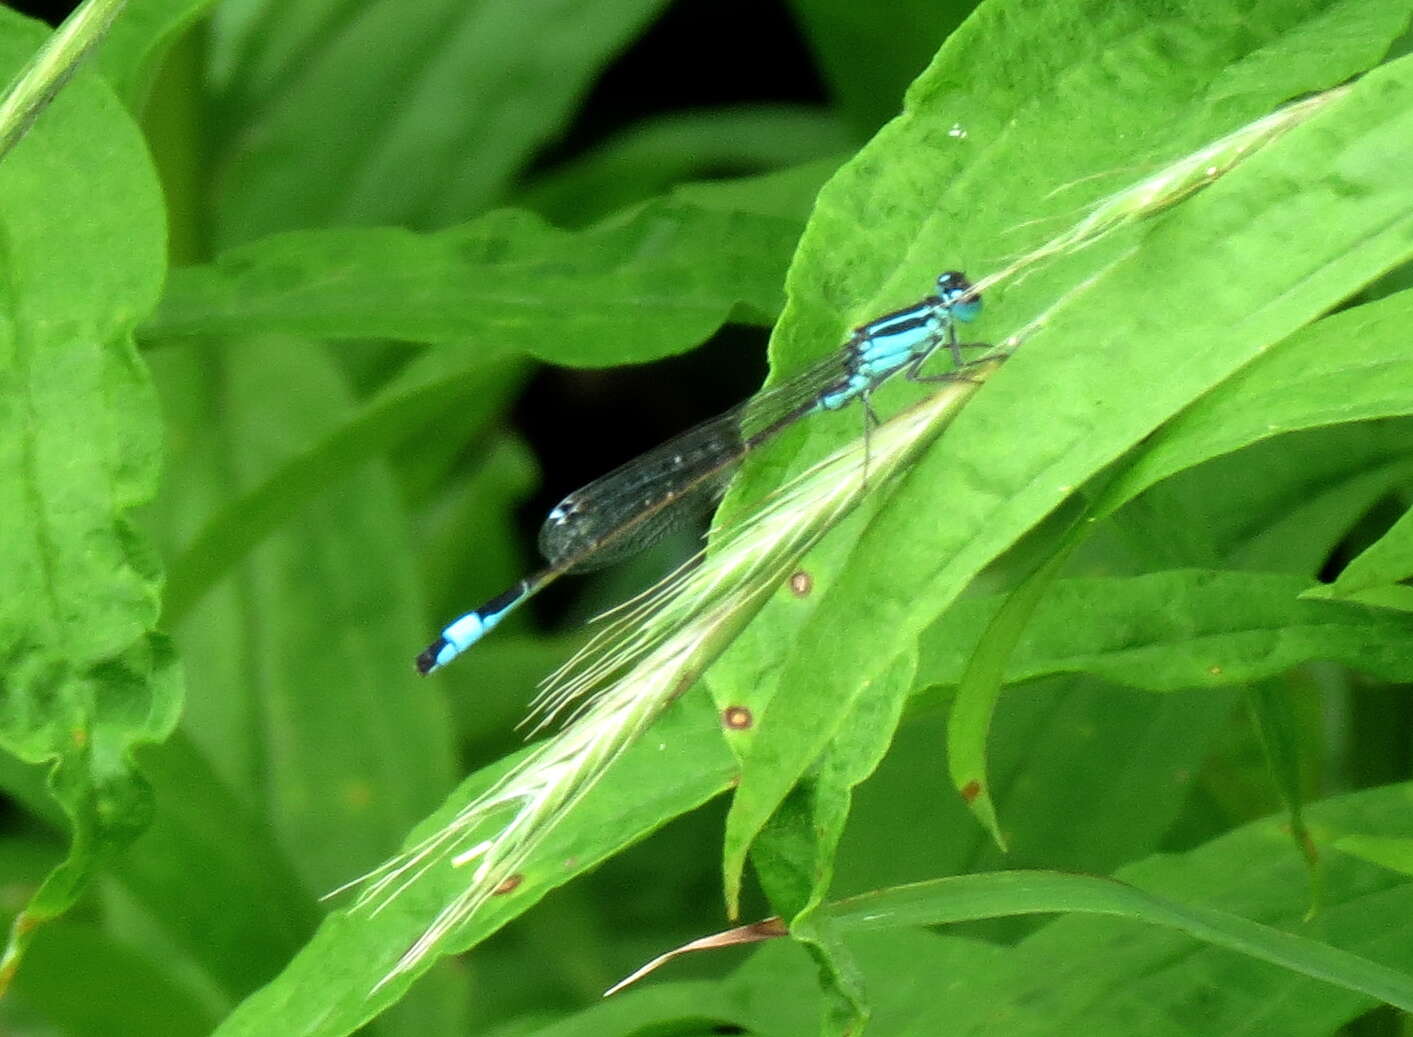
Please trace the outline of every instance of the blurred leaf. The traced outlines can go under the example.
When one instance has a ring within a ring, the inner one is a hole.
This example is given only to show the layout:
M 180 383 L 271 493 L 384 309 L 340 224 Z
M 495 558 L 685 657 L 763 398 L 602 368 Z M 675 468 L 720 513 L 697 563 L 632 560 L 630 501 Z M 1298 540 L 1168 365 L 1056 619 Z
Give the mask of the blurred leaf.
M 754 1037 L 791 1037 L 819 1032 L 819 1008 L 815 1002 L 818 992 L 813 966 L 795 948 L 775 942 L 764 946 L 772 967 L 755 970 L 751 966 L 763 960 L 761 951 L 752 956 L 750 964 L 735 977 L 709 981 L 653 982 L 589 1005 L 574 1014 L 542 1024 L 533 1030 L 537 1037 L 633 1037 L 662 1034 L 692 1036 L 712 1034 L 746 1033 Z M 489 1037 L 521 1037 L 524 1031 L 514 1026 L 493 1032 Z M 876 1025 L 863 1032 L 880 1033 Z
M 1381 538 L 1349 562 L 1332 584 L 1307 591 L 1307 597 L 1347 598 L 1375 588 L 1409 581 L 1413 576 L 1413 511 L 1406 511 Z
M 413 435 L 429 417 L 437 416 L 446 405 L 458 404 L 469 436 L 492 419 L 505 394 L 498 390 L 510 380 L 512 365 L 497 355 L 488 362 L 470 363 L 455 355 L 439 351 L 422 358 L 325 437 L 287 461 L 260 483 L 213 517 L 173 564 L 166 588 L 163 617 L 166 624 L 179 625 L 193 605 L 270 534 L 370 458 Z
M 844 157 L 836 156 L 761 175 L 679 185 L 670 192 L 670 197 L 683 204 L 726 212 L 746 213 L 785 220 L 802 227 L 810 216 L 818 192 L 840 166 Z
M 16 920 L 0 974 L 3 989 L 36 925 L 67 910 L 87 882 L 100 856 L 136 836 L 151 815 L 149 792 L 130 761 L 132 746 L 165 738 L 175 722 L 182 693 L 169 646 L 154 633 L 160 579 L 152 550 L 133 530 L 129 513 L 154 495 L 161 450 L 156 398 L 132 341 L 132 328 L 154 305 L 164 272 L 161 197 L 140 136 L 112 92 L 92 75 L 80 75 L 58 96 L 0 166 L 0 222 L 5 240 L 0 409 L 0 552 L 7 585 L 0 609 L 0 655 L 5 663 L 0 693 L 0 745 L 29 764 L 50 763 L 49 786 L 67 816 L 72 840 L 68 859 L 54 870 Z M 45 36 L 37 26 L 7 10 L 0 13 L 0 65 L 12 75 Z M 104 170 L 103 191 L 93 191 L 93 169 Z
M 825 590 L 780 663 L 779 689 L 758 729 L 728 821 L 726 884 L 733 899 L 746 849 L 785 793 L 827 745 L 853 698 L 995 558 L 1093 475 L 1268 348 L 1410 255 L 1408 182 L 1394 172 L 1413 129 L 1406 121 L 1413 65 L 1401 61 L 1367 75 L 1343 98 L 1249 159 L 1214 186 L 1153 221 L 989 295 L 986 337 L 999 340 L 1046 310 L 1045 325 L 900 485 L 852 549 L 853 563 Z M 1030 217 L 1045 216 L 1045 191 L 1102 170 L 1171 158 L 1266 111 L 1290 94 L 1333 82 L 1379 57 L 1381 45 L 1362 31 L 1381 19 L 1386 39 L 1401 29 L 1407 12 L 1338 3 L 1323 11 L 1263 8 L 1261 28 L 1216 4 L 1207 12 L 1127 5 L 1084 14 L 1087 66 L 1073 50 L 1073 13 L 1053 6 L 1014 21 L 987 7 L 953 36 L 909 94 L 910 106 L 824 189 L 788 280 L 792 299 L 779 327 L 777 356 L 812 341 L 838 340 L 846 320 L 880 311 L 926 282 L 924 271 L 994 246 L 1021 203 Z M 1126 104 L 1096 107 L 1087 91 L 1116 88 L 1111 69 L 1122 67 Z M 994 83 L 974 55 L 1026 53 Z M 1204 25 L 1203 33 L 1168 32 L 1168 18 Z M 888 197 L 887 221 L 864 216 Z M 1330 21 L 1348 27 L 1331 50 Z M 743 499 L 760 494 L 741 479 Z
M 342 25 L 354 19 L 369 5 L 368 0 L 302 0 L 298 3 L 281 3 L 276 0 L 229 0 L 217 5 L 213 13 L 210 38 L 212 84 L 235 110 L 256 109 L 286 88 L 287 80 L 301 72 L 310 55 L 317 53 L 323 37 L 337 32 Z
M 176 632 L 198 690 L 187 705 L 186 730 L 211 769 L 270 833 L 283 863 L 270 876 L 297 875 L 296 906 L 276 920 L 255 916 L 269 907 L 252 900 L 249 913 L 230 908 L 231 890 L 243 888 L 222 862 L 221 847 L 190 838 L 182 843 L 188 868 L 209 856 L 215 881 L 193 883 L 184 892 L 197 908 L 225 906 L 233 916 L 212 933 L 251 930 L 241 974 L 222 987 L 238 999 L 273 972 L 312 927 L 310 896 L 328 891 L 388 853 L 415 819 L 436 803 L 454 774 L 447 710 L 436 686 L 413 679 L 406 653 L 425 633 L 415 567 L 407 547 L 405 514 L 388 472 L 358 454 L 313 478 L 325 488 L 321 496 L 293 487 L 302 505 L 189 614 Z M 168 404 L 174 456 L 172 477 L 155 518 L 169 544 L 186 541 L 209 515 L 243 489 L 262 484 L 346 422 L 353 409 L 344 380 L 324 348 L 280 337 L 243 340 L 237 348 L 171 349 L 151 354 Z M 446 1000 L 440 985 L 415 992 L 408 1012 L 441 1012 Z M 205 966 L 235 964 L 210 960 L 221 944 L 208 935 Z M 143 866 L 157 869 L 165 857 L 159 852 Z
M 144 957 L 124 941 L 93 924 L 66 920 L 56 921 L 37 938 L 14 985 L 11 1001 L 19 1008 L 40 1012 L 47 1025 L 70 1037 L 109 1037 L 115 1033 L 160 1034 L 164 1037 L 198 1037 L 209 1032 L 220 1016 L 219 1008 L 175 981 L 166 963 Z M 42 1032 L 36 1020 L 17 1021 L 5 1031 L 14 1034 Z
M 448 692 L 456 720 L 456 729 L 462 739 L 478 746 L 490 739 L 499 750 L 509 741 L 519 743 L 517 727 L 524 721 L 541 681 L 552 672 L 582 644 L 583 636 L 564 637 L 516 636 L 512 634 L 489 641 L 476 652 L 470 654 L 447 674 Z M 445 609 L 444 614 L 452 616 L 453 610 Z M 463 595 L 462 608 L 467 599 Z
M 319 476 L 322 494 L 306 493 L 281 476 L 293 459 L 346 423 L 352 409 L 341 377 L 323 349 L 285 339 L 251 339 L 225 351 L 162 351 L 157 368 L 172 410 L 173 439 L 183 444 L 161 517 L 169 541 L 181 541 L 207 508 L 244 487 L 272 482 L 297 496 L 299 508 L 175 630 L 198 688 L 189 705 L 187 729 L 227 785 L 244 791 L 271 822 L 295 870 L 316 893 L 331 888 L 388 852 L 410 824 L 436 802 L 454 773 L 446 709 L 436 686 L 414 680 L 407 653 L 424 635 L 420 590 L 405 533 L 405 514 L 387 471 L 363 458 L 335 457 L 334 477 Z
M 1170 475 L 1118 509 L 1112 524 L 1115 532 L 1131 543 L 1132 565 L 1142 568 L 1202 566 L 1297 574 L 1313 580 L 1355 524 L 1413 474 L 1413 420 L 1394 418 L 1320 427 L 1265 439 Z
M 518 353 L 573 366 L 603 366 L 656 359 L 697 345 L 727 319 L 766 319 L 780 308 L 780 279 L 800 228 L 789 220 L 716 210 L 669 200 L 656 201 L 580 232 L 559 231 L 526 212 L 501 210 L 459 228 L 425 236 L 391 228 L 292 232 L 231 249 L 210 266 L 174 270 L 160 309 L 142 332 L 149 342 L 189 336 L 282 332 L 326 338 L 376 336 L 432 344 L 464 344 L 482 359 L 489 354 Z
M 846 152 L 853 143 L 834 116 L 825 111 L 802 107 L 756 105 L 737 109 L 695 110 L 670 114 L 629 128 L 585 155 L 545 174 L 516 196 L 516 202 L 563 226 L 582 226 L 613 211 L 658 194 L 683 181 L 733 173 L 773 170 Z
M 426 229 L 458 222 L 480 213 L 503 197 L 512 178 L 568 122 L 592 80 L 665 7 L 664 0 L 434 0 L 413 5 L 364 2 L 351 5 L 322 3 L 285 15 L 286 26 L 249 25 L 226 106 L 245 125 L 232 140 L 224 172 L 223 241 L 246 241 L 279 230 L 348 224 L 396 224 Z
M 905 89 L 927 66 L 935 51 L 976 5 L 973 0 L 897 0 L 882 8 L 854 3 L 849 0 L 793 0 L 791 4 L 816 51 L 823 72 L 840 107 L 858 130 L 871 133 L 901 110 Z
M 1334 843 L 1334 848 L 1339 851 L 1368 861 L 1407 876 L 1413 876 L 1413 838 L 1395 838 L 1353 834 L 1340 837 Z
M 425 973 L 415 988 L 415 996 L 406 997 L 387 1011 L 375 1026 L 376 1032 L 391 1034 L 448 1034 L 473 1032 L 471 1020 L 477 1014 L 473 1009 L 473 977 L 455 961 L 446 961 Z
M 114 88 L 136 116 L 141 114 L 149 87 L 158 66 L 174 43 L 216 4 L 213 0 L 127 0 L 122 12 L 115 21 L 98 55 L 100 67 Z
M 926 708 L 934 696 L 917 697 L 878 773 L 859 788 L 837 860 L 836 894 L 917 881 L 934 876 L 1000 868 L 1039 867 L 1102 873 L 1168 845 L 1170 829 L 1189 807 L 1204 764 L 1220 736 L 1230 728 L 1236 695 L 1218 690 L 1156 696 L 1079 677 L 1059 677 L 1025 683 L 1001 699 L 994 722 L 989 767 L 994 785 L 1004 793 L 1006 853 L 977 824 L 948 783 L 944 756 L 946 711 Z
M 1305 689 L 1272 679 L 1255 683 L 1248 689 L 1247 704 L 1271 782 L 1286 812 L 1289 831 L 1295 850 L 1303 855 L 1309 870 L 1310 894 L 1309 917 L 1315 916 L 1320 909 L 1322 897 L 1322 868 L 1318 852 L 1305 821 L 1306 783 L 1302 770 L 1304 750 L 1300 736 L 1299 712 L 1300 698 Z
M 1007 595 L 978 640 L 959 681 L 948 730 L 948 761 L 954 787 L 1003 851 L 1007 846 L 997 817 L 986 765 L 987 744 L 993 714 L 1001 692 L 1006 666 L 1037 608 L 1082 537 L 1081 527 L 1073 526 L 1064 533 L 1050 557 Z
M 438 493 L 428 492 L 429 503 L 416 530 L 424 565 L 424 582 L 433 615 L 450 615 L 465 607 L 468 598 L 489 597 L 518 578 L 527 563 L 522 538 L 515 521 L 516 512 L 539 484 L 539 466 L 528 448 L 516 439 L 496 439 L 475 454 L 477 463 L 469 470 L 464 466 L 444 474 Z M 481 646 L 494 651 L 495 640 L 506 640 L 504 635 Z M 409 453 L 423 444 L 411 443 Z
M 129 942 L 142 947 L 154 961 L 163 961 L 172 975 L 200 975 L 203 990 L 219 993 L 225 1009 L 267 979 L 277 964 L 289 958 L 314 930 L 320 914 L 309 886 L 301 883 L 267 821 L 221 782 L 186 735 L 180 732 L 164 745 L 145 749 L 140 758 L 152 784 L 157 806 L 151 827 L 115 860 L 113 873 L 132 906 L 116 913 L 118 930 L 128 933 Z

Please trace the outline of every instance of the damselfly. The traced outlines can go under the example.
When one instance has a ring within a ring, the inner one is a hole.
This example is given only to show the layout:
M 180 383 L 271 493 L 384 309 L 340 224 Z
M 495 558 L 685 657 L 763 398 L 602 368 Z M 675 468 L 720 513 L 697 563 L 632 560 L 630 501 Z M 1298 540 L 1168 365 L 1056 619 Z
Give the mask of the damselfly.
M 964 366 L 954 322 L 975 320 L 982 301 L 962 272 L 949 271 L 937 277 L 935 294 L 859 326 L 839 350 L 807 370 L 651 450 L 566 497 L 549 514 L 539 533 L 539 548 L 548 565 L 453 622 L 416 659 L 417 672 L 427 674 L 441 668 L 472 646 L 514 609 L 563 574 L 596 570 L 645 549 L 719 499 L 742 458 L 800 419 L 817 412 L 837 410 L 858 399 L 865 410 L 865 423 L 877 423 L 868 398 L 882 383 L 901 370 L 913 382 L 953 380 Z M 944 344 L 951 354 L 954 370 L 938 375 L 922 375 L 921 366 Z

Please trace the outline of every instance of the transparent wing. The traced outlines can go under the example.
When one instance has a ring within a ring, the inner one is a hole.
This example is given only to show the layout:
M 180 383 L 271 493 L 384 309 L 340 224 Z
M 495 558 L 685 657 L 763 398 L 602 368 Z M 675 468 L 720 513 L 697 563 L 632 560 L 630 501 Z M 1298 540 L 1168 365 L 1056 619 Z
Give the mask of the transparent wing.
M 810 411 L 823 391 L 844 379 L 853 342 L 774 388 L 762 392 L 734 408 L 688 430 L 568 495 L 550 514 L 539 533 L 539 548 L 551 566 L 569 572 L 586 572 L 615 563 L 642 550 L 692 520 L 719 500 L 742 458 Z

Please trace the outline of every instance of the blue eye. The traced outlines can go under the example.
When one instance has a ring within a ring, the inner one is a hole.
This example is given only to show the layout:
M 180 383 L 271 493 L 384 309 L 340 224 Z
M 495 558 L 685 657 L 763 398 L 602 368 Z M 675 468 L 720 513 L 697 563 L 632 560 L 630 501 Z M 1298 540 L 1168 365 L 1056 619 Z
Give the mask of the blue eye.
M 937 277 L 937 295 L 950 309 L 951 314 L 955 319 L 965 322 L 971 322 L 981 313 L 982 301 L 979 295 L 968 295 L 972 290 L 972 283 L 959 271 L 947 271 Z
M 961 300 L 951 307 L 951 315 L 959 321 L 968 322 L 975 320 L 982 311 L 982 298 L 978 295 Z

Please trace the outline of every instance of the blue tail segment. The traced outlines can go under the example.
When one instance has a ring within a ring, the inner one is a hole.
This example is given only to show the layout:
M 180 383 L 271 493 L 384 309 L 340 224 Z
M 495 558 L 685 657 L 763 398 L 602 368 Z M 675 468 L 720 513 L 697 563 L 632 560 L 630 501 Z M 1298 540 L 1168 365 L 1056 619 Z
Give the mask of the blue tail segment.
M 506 616 L 540 589 L 548 580 L 537 581 L 533 578 L 519 581 L 511 588 L 472 611 L 463 615 L 444 628 L 440 636 L 417 656 L 415 663 L 417 673 L 427 675 L 445 666 L 477 642 Z
M 948 270 L 937 277 L 935 293 L 905 308 L 881 316 L 856 328 L 844 345 L 822 361 L 723 414 L 685 432 L 571 494 L 551 511 L 540 531 L 540 548 L 549 565 L 451 623 L 416 659 L 416 671 L 425 675 L 442 668 L 477 642 L 515 608 L 564 573 L 592 571 L 641 551 L 718 500 L 743 457 L 810 413 L 837 410 L 858 399 L 870 420 L 876 420 L 868 400 L 873 391 L 902 370 L 910 380 L 925 382 L 964 378 L 963 344 L 957 341 L 955 322 L 970 322 L 981 314 L 982 299 L 962 273 Z M 921 375 L 921 366 L 943 345 L 951 356 L 952 369 L 937 375 Z

